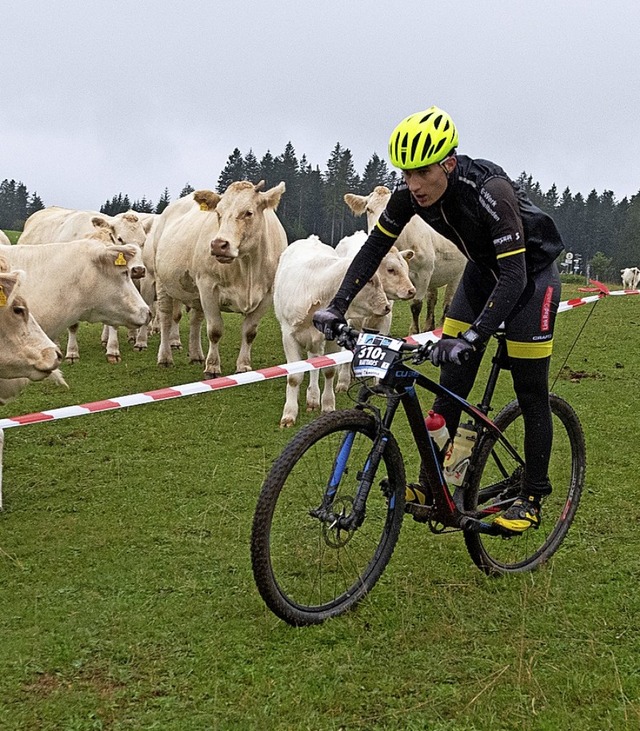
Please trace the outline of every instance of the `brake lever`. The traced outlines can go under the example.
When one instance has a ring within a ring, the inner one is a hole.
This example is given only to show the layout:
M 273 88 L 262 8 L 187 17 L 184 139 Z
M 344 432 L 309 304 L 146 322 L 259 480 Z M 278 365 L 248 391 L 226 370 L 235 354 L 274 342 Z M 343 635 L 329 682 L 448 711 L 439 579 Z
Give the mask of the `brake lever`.
M 429 355 L 435 343 L 428 341 L 418 348 L 414 353 L 411 359 L 412 363 L 416 365 L 419 365 L 429 360 Z

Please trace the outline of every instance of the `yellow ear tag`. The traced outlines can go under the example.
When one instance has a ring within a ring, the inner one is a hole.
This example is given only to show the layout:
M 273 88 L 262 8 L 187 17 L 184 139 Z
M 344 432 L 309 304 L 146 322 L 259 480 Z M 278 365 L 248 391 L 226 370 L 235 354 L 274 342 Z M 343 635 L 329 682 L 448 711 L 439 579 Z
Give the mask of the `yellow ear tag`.
M 7 304 L 7 297 L 1 284 L 0 287 L 0 307 L 5 307 Z
M 126 260 L 122 252 L 119 252 L 118 256 L 117 257 L 114 262 L 116 266 L 126 266 L 127 264 Z
M 203 202 L 204 203 L 200 203 L 200 210 L 203 211 L 207 211 L 209 210 L 207 204 Z

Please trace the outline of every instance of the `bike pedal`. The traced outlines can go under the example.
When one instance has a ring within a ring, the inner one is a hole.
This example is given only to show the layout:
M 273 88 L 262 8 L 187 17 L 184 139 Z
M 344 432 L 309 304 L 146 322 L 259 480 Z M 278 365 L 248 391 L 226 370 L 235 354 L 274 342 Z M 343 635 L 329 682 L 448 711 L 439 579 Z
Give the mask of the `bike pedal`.
M 421 505 L 414 503 L 405 503 L 405 512 L 411 515 L 416 522 L 425 523 L 429 521 L 432 513 L 432 505 Z

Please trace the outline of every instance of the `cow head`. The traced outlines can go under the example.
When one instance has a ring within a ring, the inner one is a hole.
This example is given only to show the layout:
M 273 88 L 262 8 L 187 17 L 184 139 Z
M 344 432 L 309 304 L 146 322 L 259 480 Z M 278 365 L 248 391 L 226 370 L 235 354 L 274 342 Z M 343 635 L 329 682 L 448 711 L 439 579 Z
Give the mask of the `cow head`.
M 26 302 L 18 293 L 20 280 L 24 273 L 16 271 L 10 272 L 0 271 L 0 333 L 2 337 L 2 347 L 0 351 L 0 378 L 40 380 L 45 378 L 60 365 L 62 355 L 58 347 L 44 332 L 30 313 Z
M 211 253 L 220 263 L 229 264 L 235 261 L 238 257 L 250 254 L 251 250 L 261 244 L 265 228 L 265 211 L 270 210 L 275 211 L 285 188 L 284 182 L 265 192 L 261 192 L 263 181 L 255 185 L 247 181 L 239 181 L 231 184 L 219 200 L 215 209 L 219 223 L 218 233 L 210 245 Z

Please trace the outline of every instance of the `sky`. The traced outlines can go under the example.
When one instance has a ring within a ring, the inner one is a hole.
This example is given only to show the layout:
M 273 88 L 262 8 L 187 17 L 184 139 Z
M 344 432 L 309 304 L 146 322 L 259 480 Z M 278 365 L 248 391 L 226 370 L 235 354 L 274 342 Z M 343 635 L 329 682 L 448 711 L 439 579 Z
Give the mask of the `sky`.
M 276 157 L 290 141 L 298 155 L 323 170 L 337 142 L 350 150 L 359 175 L 374 152 L 387 161 L 387 140 L 400 119 L 435 104 L 448 111 L 459 129 L 459 153 L 493 160 L 515 178 L 524 170 L 546 191 L 555 183 L 561 193 L 567 186 L 573 193 L 612 190 L 618 200 L 640 192 L 640 4 L 635 0 L 460 0 L 456 3 L 427 0 L 269 0 L 213 0 L 197 3 L 137 0 L 25 0 L 3 4 L 0 43 L 0 179 L 21 181 L 46 204 L 94 210 L 118 193 L 157 202 L 166 187 L 174 200 L 187 182 L 195 188 L 213 188 L 233 149 L 261 157 L 268 151 Z

